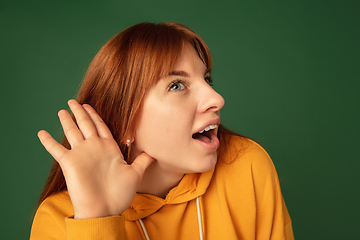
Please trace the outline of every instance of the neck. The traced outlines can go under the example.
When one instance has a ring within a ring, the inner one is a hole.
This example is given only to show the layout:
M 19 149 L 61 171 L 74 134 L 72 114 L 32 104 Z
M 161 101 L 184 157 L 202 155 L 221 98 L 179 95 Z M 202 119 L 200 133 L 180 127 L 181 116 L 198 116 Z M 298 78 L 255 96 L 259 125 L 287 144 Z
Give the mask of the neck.
M 180 182 L 184 174 L 178 173 L 174 173 L 167 171 L 155 160 L 146 170 L 144 174 L 141 182 L 138 188 L 138 193 L 145 193 L 157 196 L 163 198 L 165 198 L 168 192 Z

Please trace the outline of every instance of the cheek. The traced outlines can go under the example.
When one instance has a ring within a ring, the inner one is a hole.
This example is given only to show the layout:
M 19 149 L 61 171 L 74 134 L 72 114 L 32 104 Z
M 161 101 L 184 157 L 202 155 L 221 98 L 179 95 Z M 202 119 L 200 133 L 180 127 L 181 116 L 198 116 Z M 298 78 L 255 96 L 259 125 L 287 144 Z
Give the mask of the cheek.
M 140 151 L 144 151 L 156 158 L 170 151 L 174 151 L 174 149 L 179 148 L 186 147 L 191 137 L 193 118 L 189 113 L 189 110 L 184 111 L 183 109 L 165 105 L 158 105 L 160 106 L 145 107 L 136 133 L 136 144 L 139 148 Z

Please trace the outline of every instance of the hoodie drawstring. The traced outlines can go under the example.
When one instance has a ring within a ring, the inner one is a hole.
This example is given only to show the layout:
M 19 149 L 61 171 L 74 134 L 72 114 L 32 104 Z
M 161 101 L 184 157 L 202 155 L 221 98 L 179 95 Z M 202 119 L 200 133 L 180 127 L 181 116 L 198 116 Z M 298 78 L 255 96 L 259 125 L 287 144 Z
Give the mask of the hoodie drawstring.
M 139 222 L 143 232 L 145 236 L 146 240 L 150 240 L 150 239 L 147 232 L 144 224 L 142 220 L 143 219 L 138 219 Z
M 199 197 L 196 198 L 197 210 L 198 220 L 199 230 L 200 240 L 204 240 L 203 235 L 203 229 L 202 222 L 201 213 L 200 202 Z
M 200 201 L 198 196 L 196 199 L 197 210 L 198 220 L 199 232 L 200 236 L 200 240 L 204 240 L 203 233 L 202 221 L 201 214 Z M 142 220 L 143 219 L 138 219 L 139 222 L 146 239 L 146 240 L 150 240 L 150 239 L 147 232 L 144 224 Z

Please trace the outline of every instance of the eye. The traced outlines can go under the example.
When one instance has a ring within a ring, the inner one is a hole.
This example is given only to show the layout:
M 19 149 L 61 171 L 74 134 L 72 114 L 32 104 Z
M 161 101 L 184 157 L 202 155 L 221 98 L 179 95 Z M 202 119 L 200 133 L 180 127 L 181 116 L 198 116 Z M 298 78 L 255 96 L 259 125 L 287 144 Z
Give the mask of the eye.
M 211 76 L 207 76 L 206 75 L 205 80 L 210 86 L 213 86 L 213 78 L 212 80 Z
M 169 86 L 169 91 L 180 91 L 185 89 L 186 87 L 186 82 L 185 82 L 181 80 L 176 80 L 172 82 Z

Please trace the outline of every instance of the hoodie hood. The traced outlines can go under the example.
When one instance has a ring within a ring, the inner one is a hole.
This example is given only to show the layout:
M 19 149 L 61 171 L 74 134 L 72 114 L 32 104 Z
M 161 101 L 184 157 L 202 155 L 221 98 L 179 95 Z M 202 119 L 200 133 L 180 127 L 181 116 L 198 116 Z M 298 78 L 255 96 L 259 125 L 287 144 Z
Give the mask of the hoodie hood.
M 165 205 L 170 204 L 179 204 L 187 202 L 192 200 L 204 194 L 209 186 L 214 170 L 214 168 L 207 172 L 199 173 L 185 174 L 179 184 L 170 190 L 165 199 L 153 195 L 147 194 L 136 194 L 133 202 L 129 208 L 122 214 L 126 220 L 133 221 L 147 217 L 151 215 L 157 211 Z

